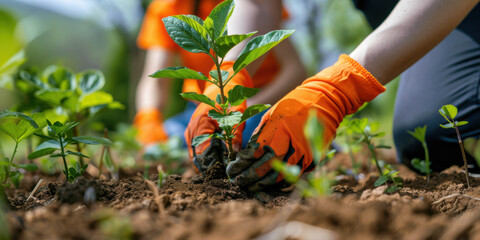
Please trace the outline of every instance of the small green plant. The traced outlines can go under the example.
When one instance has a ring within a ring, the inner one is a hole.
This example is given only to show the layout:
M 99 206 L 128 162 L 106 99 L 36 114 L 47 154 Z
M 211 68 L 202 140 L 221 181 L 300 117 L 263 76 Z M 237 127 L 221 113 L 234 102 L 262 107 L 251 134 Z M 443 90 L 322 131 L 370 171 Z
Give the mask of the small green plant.
M 86 136 L 70 137 L 69 133 L 75 126 L 79 124 L 78 122 L 70 122 L 63 124 L 58 121 L 52 124 L 51 122 L 47 120 L 47 129 L 48 135 L 43 135 L 35 134 L 38 136 L 46 140 L 46 141 L 37 146 L 34 152 L 33 152 L 27 156 L 32 159 L 48 155 L 51 157 L 61 157 L 64 164 L 64 173 L 67 181 L 74 182 L 79 176 L 83 175 L 87 165 L 82 165 L 76 161 L 75 167 L 68 167 L 67 163 L 66 156 L 70 155 L 81 156 L 87 158 L 89 157 L 78 152 L 67 150 L 67 147 L 72 144 L 82 143 L 87 144 L 94 145 L 98 144 L 111 145 L 110 140 L 104 138 L 91 136 Z M 60 151 L 57 153 L 53 152 Z
M 380 145 L 376 145 L 373 143 L 373 139 L 382 137 L 386 134 L 383 132 L 374 133 L 371 126 L 370 126 L 367 118 L 360 119 L 351 119 L 351 126 L 352 130 L 360 136 L 357 142 L 363 142 L 368 148 L 370 150 L 371 156 L 380 175 L 383 175 L 383 171 L 381 167 L 380 162 L 376 154 L 375 149 L 384 148 L 390 149 L 390 146 Z
M 394 170 L 390 164 L 386 164 L 385 166 L 384 164 L 384 170 L 382 175 L 374 182 L 374 186 L 377 187 L 386 183 L 388 187 L 388 182 L 392 182 L 392 185 L 386 189 L 387 194 L 388 193 L 392 193 L 397 191 L 401 189 L 403 185 L 403 181 L 400 177 L 396 176 L 400 173 L 398 171 Z
M 382 145 L 375 145 L 372 139 L 382 137 L 386 134 L 382 132 L 375 133 L 375 129 L 370 126 L 367 118 L 363 118 L 361 119 L 352 119 L 351 127 L 356 133 L 360 135 L 358 142 L 363 142 L 368 148 L 370 150 L 371 156 L 380 175 L 380 176 L 376 181 L 374 185 L 379 186 L 383 184 L 393 183 L 393 185 L 386 190 L 387 193 L 391 193 L 396 191 L 402 188 L 403 180 L 397 176 L 399 172 L 393 169 L 391 165 L 385 164 L 382 169 L 380 160 L 378 158 L 375 150 L 381 148 L 390 149 L 390 146 Z
M 270 105 L 259 104 L 248 107 L 244 112 L 232 111 L 232 107 L 237 106 L 256 94 L 260 89 L 249 88 L 237 85 L 226 94 L 224 88 L 242 69 L 292 34 L 294 30 L 276 30 L 250 40 L 241 52 L 233 65 L 233 75 L 220 68 L 228 52 L 241 42 L 254 35 L 256 31 L 246 34 L 228 35 L 227 24 L 235 5 L 233 0 L 226 0 L 215 7 L 205 20 L 193 15 L 175 15 L 163 19 L 167 31 L 171 38 L 181 47 L 187 51 L 195 53 L 204 53 L 211 57 L 215 70 L 210 71 L 211 79 L 199 72 L 183 67 L 167 67 L 149 76 L 156 78 L 166 78 L 195 79 L 207 81 L 218 87 L 220 91 L 215 100 L 211 99 L 205 95 L 194 93 L 181 93 L 182 97 L 207 104 L 213 108 L 208 114 L 213 119 L 218 122 L 219 126 L 223 131 L 219 133 L 198 136 L 193 140 L 192 145 L 196 146 L 211 138 L 217 138 L 223 140 L 228 148 L 228 160 L 234 159 L 234 152 L 232 144 L 238 126 L 254 115 L 266 110 Z
M 455 129 L 460 147 L 463 160 L 464 164 L 464 168 L 466 177 L 467 187 L 470 188 L 468 169 L 467 161 L 464 147 L 460 133 L 458 129 L 459 126 L 463 126 L 469 123 L 466 121 L 455 121 L 454 117 L 456 117 L 458 111 L 456 107 L 452 105 L 443 105 L 439 110 L 440 115 L 441 115 L 449 122 L 446 124 L 441 124 L 439 125 L 443 128 L 451 128 Z
M 413 132 L 412 131 L 408 131 L 409 134 L 419 141 L 420 141 L 424 149 L 425 155 L 425 160 L 421 160 L 417 158 L 414 158 L 411 162 L 412 166 L 421 172 L 427 175 L 427 184 L 428 186 L 431 171 L 430 167 L 429 154 L 425 136 L 426 136 L 426 133 L 427 125 L 422 126 L 424 127 L 419 127 L 415 128 Z
M 30 117 L 22 113 L 5 110 L 5 111 L 0 112 L 0 121 L 1 119 L 0 130 L 3 132 L 15 141 L 15 145 L 11 157 L 3 157 L 0 161 L 0 201 L 8 202 L 5 193 L 5 188 L 10 186 L 10 182 L 14 184 L 17 188 L 23 175 L 15 169 L 12 170 L 12 167 L 16 168 L 20 168 L 30 171 L 38 170 L 38 167 L 34 164 L 18 164 L 14 162 L 15 157 L 19 143 L 23 140 L 28 137 L 40 128 L 36 121 L 41 122 L 43 115 L 39 113 Z
M 15 90 L 22 95 L 20 104 L 15 107 L 22 111 L 41 111 L 45 113 L 48 119 L 63 122 L 76 122 L 83 123 L 101 111 L 107 109 L 124 109 L 122 104 L 114 100 L 112 95 L 101 90 L 106 82 L 103 73 L 98 70 L 87 70 L 76 74 L 68 68 L 57 65 L 51 65 L 42 71 L 28 70 L 22 70 L 15 76 Z M 80 135 L 79 125 L 73 128 L 73 135 L 76 137 Z M 77 145 L 77 152 L 82 152 L 82 148 L 79 142 Z M 78 155 L 79 160 L 81 165 L 84 165 L 82 156 Z
M 157 183 L 160 190 L 162 186 L 165 179 L 166 179 L 167 175 L 163 170 L 163 167 L 160 165 L 157 166 L 158 178 L 158 183 Z

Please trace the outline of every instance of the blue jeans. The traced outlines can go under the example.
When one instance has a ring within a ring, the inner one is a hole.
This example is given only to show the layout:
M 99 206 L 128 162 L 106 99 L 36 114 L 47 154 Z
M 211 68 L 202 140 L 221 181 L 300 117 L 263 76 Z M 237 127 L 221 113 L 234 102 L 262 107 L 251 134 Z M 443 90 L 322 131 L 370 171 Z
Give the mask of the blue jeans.
M 184 143 L 185 148 L 186 146 L 185 140 L 184 133 L 193 113 L 196 108 L 196 104 L 192 103 L 193 102 L 188 102 L 184 111 L 168 119 L 164 123 L 164 127 L 166 132 L 169 137 L 175 136 L 181 138 Z M 242 148 L 245 148 L 253 132 L 259 123 L 263 115 L 267 110 L 258 114 L 247 120 L 245 128 L 243 132 Z

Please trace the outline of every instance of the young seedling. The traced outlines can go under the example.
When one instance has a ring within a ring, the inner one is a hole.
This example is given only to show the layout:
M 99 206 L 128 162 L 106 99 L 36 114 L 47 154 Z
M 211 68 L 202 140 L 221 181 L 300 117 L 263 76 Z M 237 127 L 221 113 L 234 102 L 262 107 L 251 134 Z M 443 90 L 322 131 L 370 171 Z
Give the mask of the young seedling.
M 372 129 L 368 122 L 367 118 L 361 119 L 352 119 L 351 127 L 356 133 L 360 134 L 359 142 L 362 141 L 366 144 L 369 149 L 380 176 L 376 181 L 374 185 L 379 186 L 383 184 L 388 184 L 388 182 L 392 182 L 394 184 L 385 191 L 388 193 L 394 192 L 401 189 L 403 183 L 401 178 L 397 177 L 399 172 L 394 170 L 389 164 L 385 164 L 383 170 L 377 155 L 375 149 L 382 148 L 390 149 L 390 146 L 380 145 L 376 145 L 372 142 L 373 138 L 383 137 L 385 134 L 384 132 L 372 133 Z
M 101 90 L 106 82 L 103 73 L 97 70 L 88 70 L 76 74 L 68 68 L 56 65 L 49 66 L 40 73 L 36 73 L 23 70 L 18 73 L 17 86 L 24 85 L 28 85 L 28 87 L 18 88 L 17 89 L 24 92 L 26 96 L 33 94 L 34 98 L 29 100 L 33 102 L 28 104 L 43 111 L 50 116 L 54 115 L 57 121 L 63 122 L 67 121 L 83 123 L 104 109 L 124 109 L 122 104 L 114 100 L 112 95 Z M 79 126 L 73 127 L 73 136 L 79 137 Z M 80 143 L 76 143 L 77 152 L 82 153 L 82 148 Z M 79 160 L 81 165 L 84 165 L 82 155 L 78 155 Z
M 217 121 L 222 132 L 213 134 L 197 136 L 193 141 L 191 145 L 196 146 L 211 138 L 217 138 L 223 140 L 228 148 L 228 159 L 231 160 L 235 156 L 232 144 L 238 126 L 254 115 L 266 110 L 270 105 L 259 104 L 248 107 L 244 112 L 232 111 L 232 107 L 240 105 L 249 98 L 255 95 L 260 90 L 237 85 L 226 94 L 224 88 L 241 70 L 292 34 L 294 30 L 276 30 L 250 40 L 241 52 L 233 65 L 233 75 L 220 68 L 225 59 L 226 55 L 232 48 L 257 33 L 253 32 L 246 34 L 228 35 L 227 23 L 234 9 L 234 0 L 226 0 L 215 7 L 205 20 L 193 15 L 181 15 L 171 16 L 163 19 L 166 30 L 175 43 L 187 51 L 206 54 L 212 59 L 212 63 L 215 69 L 209 72 L 210 78 L 201 73 L 185 67 L 168 67 L 154 73 L 149 77 L 160 78 L 197 79 L 209 82 L 217 86 L 220 92 L 214 100 L 202 94 L 194 93 L 181 93 L 181 96 L 187 99 L 207 104 L 213 108 L 208 114 L 213 120 Z
M 70 137 L 69 131 L 80 123 L 76 122 L 70 122 L 63 124 L 57 121 L 53 124 L 47 120 L 47 129 L 48 135 L 36 135 L 46 140 L 46 141 L 37 146 L 34 152 L 33 152 L 27 156 L 32 159 L 48 155 L 51 157 L 61 157 L 64 164 L 64 173 L 67 181 L 74 182 L 79 176 L 83 175 L 87 165 L 82 165 L 76 161 L 75 167 L 68 167 L 66 159 L 66 156 L 70 155 L 81 156 L 87 158 L 89 157 L 79 152 L 74 152 L 66 149 L 71 144 L 81 143 L 93 145 L 101 144 L 106 145 L 111 145 L 111 141 L 107 139 L 98 137 L 86 136 Z M 54 153 L 55 151 L 59 151 L 58 153 Z
M 38 170 L 38 167 L 34 164 L 18 164 L 14 162 L 15 157 L 19 143 L 28 137 L 40 128 L 36 121 L 40 122 L 44 115 L 40 114 L 36 114 L 31 117 L 21 113 L 6 110 L 1 112 L 0 113 L 0 121 L 1 119 L 0 130 L 3 132 L 15 141 L 15 145 L 12 154 L 10 158 L 6 157 L 0 160 L 0 201 L 8 202 L 5 193 L 5 188 L 9 186 L 11 181 L 17 188 L 23 176 L 18 171 L 10 169 L 13 167 L 16 168 L 21 168 L 30 171 Z M 13 120 L 21 119 L 18 121 L 13 121 Z M 15 118 L 13 119 L 6 119 L 8 118 Z
M 421 172 L 427 175 L 427 184 L 428 186 L 431 171 L 430 167 L 429 154 L 427 145 L 425 137 L 426 133 L 427 125 L 422 126 L 424 127 L 419 127 L 415 128 L 413 132 L 412 131 L 408 131 L 409 134 L 419 141 L 420 141 L 424 149 L 425 155 L 425 160 L 421 160 L 417 158 L 414 158 L 411 162 L 412 166 Z
M 388 182 L 392 182 L 394 184 L 393 185 L 387 188 L 386 191 L 388 193 L 392 193 L 397 191 L 401 189 L 403 184 L 403 180 L 400 177 L 396 176 L 400 173 L 398 171 L 394 170 L 390 164 L 386 164 L 385 166 L 384 164 L 384 171 L 382 175 L 374 182 L 374 186 L 377 187 L 383 184 L 387 184 L 388 187 Z
M 464 147 L 458 127 L 461 126 L 468 124 L 468 122 L 466 121 L 455 121 L 454 117 L 456 117 L 458 111 L 456 107 L 452 105 L 444 105 L 439 109 L 439 113 L 449 122 L 446 124 L 440 124 L 440 127 L 445 128 L 454 128 L 456 132 L 458 141 L 460 146 L 462 157 L 463 159 L 466 178 L 468 188 L 470 187 L 467 161 Z

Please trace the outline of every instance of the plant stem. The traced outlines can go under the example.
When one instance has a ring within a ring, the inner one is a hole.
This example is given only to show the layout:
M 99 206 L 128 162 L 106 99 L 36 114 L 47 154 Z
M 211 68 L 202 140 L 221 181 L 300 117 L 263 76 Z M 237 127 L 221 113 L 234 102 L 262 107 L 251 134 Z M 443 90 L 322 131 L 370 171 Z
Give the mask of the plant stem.
M 8 210 L 8 209 L 12 209 L 12 206 L 8 198 L 6 193 L 5 188 L 4 186 L 0 185 L 0 211 L 4 211 L 4 212 Z
M 427 184 L 428 186 L 430 175 L 430 166 L 429 155 L 428 148 L 426 142 L 422 142 L 422 145 L 424 149 L 425 155 L 425 159 L 427 174 Z
M 59 140 L 59 141 L 61 149 L 61 153 L 64 165 L 65 171 L 65 173 L 67 181 L 69 181 L 69 176 L 67 163 L 65 158 L 65 154 L 63 144 L 62 137 L 59 135 L 58 134 Z
M 223 81 L 222 79 L 220 66 L 217 62 L 216 64 L 217 71 L 218 77 L 219 86 L 220 90 L 221 98 L 221 103 L 224 104 L 225 102 L 226 96 L 225 98 L 224 89 Z
M 349 154 L 352 164 L 352 168 L 355 174 L 357 174 L 356 163 L 355 156 L 354 158 L 353 150 L 350 144 L 351 142 L 349 135 L 347 133 L 346 137 L 347 145 L 347 150 Z
M 467 184 L 467 188 L 469 188 L 470 187 L 469 178 L 468 168 L 467 163 L 466 156 L 463 144 L 460 133 L 456 124 L 455 121 L 453 121 L 457 136 L 459 144 L 461 149 L 462 157 L 463 159 L 465 172 Z
M 78 137 L 78 130 L 76 125 L 73 129 L 73 133 L 74 137 Z M 81 149 L 80 143 L 76 143 L 77 148 L 77 152 L 81 153 L 82 151 L 82 147 Z M 78 156 L 79 162 L 82 167 L 84 164 L 83 158 L 82 156 Z
M 365 136 L 365 140 L 364 140 L 366 144 L 367 144 L 373 158 L 378 171 L 379 171 L 380 176 L 383 176 L 383 173 L 381 168 L 378 162 L 378 160 L 376 156 L 375 149 L 374 145 L 368 140 L 368 136 L 366 134 Z
M 5 171 L 5 178 L 3 180 L 2 184 L 5 184 L 9 178 L 10 176 L 10 171 L 11 163 L 12 163 L 14 158 L 17 151 L 18 145 L 18 141 L 15 141 L 15 146 L 11 157 L 9 161 L 8 162 L 7 166 L 4 167 Z

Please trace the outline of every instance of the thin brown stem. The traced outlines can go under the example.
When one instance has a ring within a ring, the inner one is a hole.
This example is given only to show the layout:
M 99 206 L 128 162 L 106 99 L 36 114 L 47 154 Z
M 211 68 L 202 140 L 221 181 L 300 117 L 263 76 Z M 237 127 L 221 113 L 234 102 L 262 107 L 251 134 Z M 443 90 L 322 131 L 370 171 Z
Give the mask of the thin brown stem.
M 457 126 L 455 122 L 456 121 L 453 121 L 457 136 L 461 151 L 464 164 L 465 173 L 466 177 L 467 184 L 467 188 L 470 188 L 469 177 L 467 161 L 464 147 L 463 142 L 461 138 L 461 136 Z

